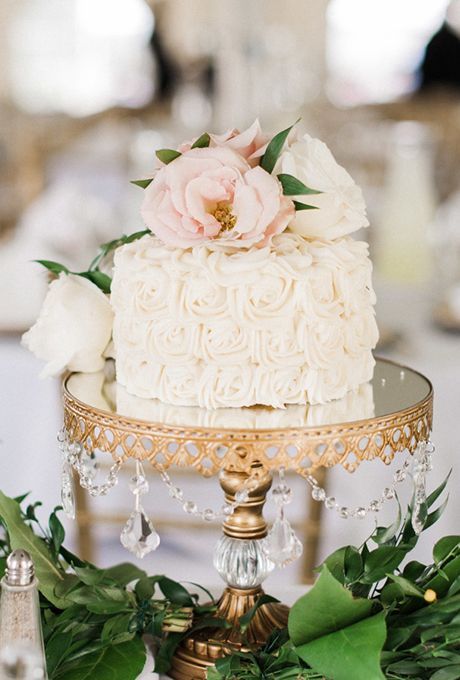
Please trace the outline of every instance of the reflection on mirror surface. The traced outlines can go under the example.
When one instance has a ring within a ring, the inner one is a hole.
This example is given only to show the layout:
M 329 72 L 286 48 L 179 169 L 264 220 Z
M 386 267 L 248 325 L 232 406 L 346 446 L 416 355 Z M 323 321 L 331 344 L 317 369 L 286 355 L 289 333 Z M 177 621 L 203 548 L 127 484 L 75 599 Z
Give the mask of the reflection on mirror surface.
M 92 374 L 74 373 L 67 379 L 66 386 L 71 396 L 93 407 L 130 418 L 171 426 L 248 429 L 271 429 L 321 426 L 385 416 L 415 405 L 427 397 L 431 390 L 431 385 L 425 377 L 415 371 L 382 359 L 377 359 L 373 380 L 341 399 L 322 405 L 290 405 L 283 409 L 260 407 L 219 409 L 211 410 L 195 407 L 172 406 L 155 399 L 144 399 L 130 395 L 115 381 L 113 361 L 109 360 L 104 371 Z

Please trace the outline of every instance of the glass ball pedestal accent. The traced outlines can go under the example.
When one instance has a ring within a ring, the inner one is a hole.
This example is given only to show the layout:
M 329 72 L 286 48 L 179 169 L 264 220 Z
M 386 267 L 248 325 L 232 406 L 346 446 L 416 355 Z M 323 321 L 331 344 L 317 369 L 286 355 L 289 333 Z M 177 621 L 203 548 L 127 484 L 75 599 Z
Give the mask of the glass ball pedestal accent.
M 284 551 L 291 537 L 283 513 L 279 514 L 279 530 L 270 534 L 263 516 L 263 507 L 272 483 L 272 475 L 283 470 L 297 473 L 306 480 L 306 493 L 347 521 L 357 521 L 370 512 L 379 512 L 384 501 L 393 502 L 394 486 L 390 480 L 382 480 L 382 495 L 365 506 L 352 509 L 344 504 L 350 501 L 350 484 L 343 491 L 343 497 L 333 498 L 315 481 L 315 471 L 339 465 L 351 473 L 364 461 L 380 461 L 387 465 L 397 456 L 413 457 L 418 461 L 415 478 L 418 499 L 423 499 L 425 474 L 428 469 L 426 444 L 431 433 L 433 396 L 432 386 L 424 376 L 404 366 L 382 359 L 377 359 L 373 380 L 355 395 L 350 393 L 336 403 L 317 406 L 289 406 L 285 409 L 252 408 L 211 410 L 168 406 L 157 401 L 133 398 L 115 383 L 113 367 L 98 374 L 69 374 L 63 385 L 64 429 L 61 444 L 65 461 L 83 476 L 78 451 L 112 458 L 110 477 L 102 486 L 84 477 L 85 486 L 92 495 L 103 495 L 114 485 L 119 468 L 129 460 L 142 462 L 145 470 L 148 462 L 167 482 L 172 502 L 179 501 L 187 513 L 207 519 L 223 517 L 223 534 L 215 550 L 214 565 L 227 585 L 218 603 L 216 616 L 227 620 L 232 626 L 201 630 L 186 638 L 176 652 L 170 676 L 175 680 L 205 680 L 208 668 L 231 648 L 244 649 L 244 644 L 262 645 L 273 630 L 287 625 L 288 608 L 279 603 L 268 602 L 258 608 L 243 638 L 238 620 L 256 603 L 262 592 L 262 583 L 277 562 L 284 563 Z M 220 510 L 200 509 L 194 499 L 185 499 L 164 472 L 175 467 L 192 469 L 206 478 L 218 475 L 227 503 Z M 407 460 L 397 472 L 395 483 L 404 480 Z M 286 559 L 298 552 L 298 544 L 293 540 Z M 290 500 L 281 493 L 283 503 Z M 375 473 L 383 477 L 380 467 Z M 69 471 L 65 466 L 65 482 Z M 155 525 L 153 508 L 150 514 Z
M 229 629 L 220 627 L 204 629 L 188 637 L 180 647 L 174 658 L 170 676 L 176 680 L 188 680 L 206 677 L 206 669 L 232 648 L 247 649 L 247 645 L 262 645 L 275 628 L 281 628 L 287 625 L 288 607 L 279 603 L 269 603 L 261 606 L 256 612 L 243 636 L 238 625 L 240 617 L 255 605 L 263 591 L 261 585 L 275 566 L 265 555 L 263 544 L 269 530 L 262 514 L 266 496 L 272 484 L 272 474 L 259 464 L 254 462 L 247 472 L 224 470 L 218 475 L 227 503 L 233 502 L 238 491 L 250 479 L 251 490 L 246 501 L 238 505 L 233 514 L 223 522 L 223 535 L 216 547 L 214 555 L 214 565 L 227 586 L 218 603 L 216 617 L 225 619 L 234 625 Z

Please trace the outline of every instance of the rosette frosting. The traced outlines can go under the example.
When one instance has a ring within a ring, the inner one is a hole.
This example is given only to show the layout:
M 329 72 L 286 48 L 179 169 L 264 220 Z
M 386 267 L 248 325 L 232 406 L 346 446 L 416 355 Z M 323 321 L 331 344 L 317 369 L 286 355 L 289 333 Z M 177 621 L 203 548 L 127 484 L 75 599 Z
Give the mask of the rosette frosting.
M 331 242 L 306 240 L 297 234 L 283 233 L 275 237 L 269 246 L 242 251 L 220 243 L 203 244 L 189 249 L 180 249 L 165 245 L 156 237 L 148 236 L 118 249 L 116 253 L 111 302 L 115 313 L 114 336 L 118 382 L 132 395 L 158 399 L 169 404 L 218 408 L 264 405 L 282 407 L 288 404 L 321 404 L 342 397 L 372 377 L 374 362 L 371 352 L 378 338 L 373 306 L 375 302 L 367 244 L 345 237 Z

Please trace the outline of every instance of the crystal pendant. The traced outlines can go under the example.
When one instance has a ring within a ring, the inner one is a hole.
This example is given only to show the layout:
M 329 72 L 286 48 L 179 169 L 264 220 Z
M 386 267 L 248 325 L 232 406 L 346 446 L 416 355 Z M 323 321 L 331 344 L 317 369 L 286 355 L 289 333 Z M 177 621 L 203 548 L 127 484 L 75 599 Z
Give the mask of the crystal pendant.
M 70 519 L 75 519 L 76 512 L 75 493 L 75 485 L 71 466 L 65 461 L 62 466 L 61 479 L 61 499 L 63 508 L 66 516 Z
M 140 505 L 130 516 L 125 526 L 122 531 L 120 538 L 121 544 L 138 558 L 143 558 L 149 553 L 157 549 L 160 543 L 160 538 L 152 523 Z
M 269 559 L 279 567 L 286 566 L 300 557 L 303 551 L 303 547 L 293 530 L 288 520 L 280 514 L 275 520 L 265 540 L 264 546 L 264 550 Z
M 417 449 L 414 455 L 413 470 L 414 496 L 414 505 L 411 522 L 414 532 L 418 535 L 422 532 L 427 518 L 426 495 L 426 488 L 425 484 L 426 478 L 426 473 L 429 468 L 429 457 L 426 453 L 426 444 L 420 444 Z

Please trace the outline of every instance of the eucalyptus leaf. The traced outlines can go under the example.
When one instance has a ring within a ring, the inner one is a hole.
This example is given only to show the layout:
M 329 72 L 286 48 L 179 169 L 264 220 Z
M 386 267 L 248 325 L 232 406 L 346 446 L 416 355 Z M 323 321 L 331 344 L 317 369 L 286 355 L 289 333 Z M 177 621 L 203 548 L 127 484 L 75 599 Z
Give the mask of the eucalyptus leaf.
M 19 504 L 5 495 L 0 490 L 0 515 L 8 530 L 12 550 L 21 548 L 29 552 L 33 560 L 40 590 L 51 603 L 60 608 L 66 608 L 70 603 L 66 600 L 57 596 L 54 589 L 64 578 L 64 572 L 53 558 L 51 552 L 45 542 L 34 534 L 32 530 L 23 520 Z
M 288 136 L 293 127 L 301 120 L 299 118 L 295 123 L 284 130 L 275 135 L 268 144 L 264 154 L 261 159 L 260 165 L 267 173 L 272 173 Z
M 191 149 L 200 148 L 204 148 L 209 147 L 210 141 L 210 136 L 209 134 L 205 132 L 199 137 L 195 140 L 191 146 Z
M 174 160 L 182 155 L 181 153 L 176 150 L 170 149 L 161 149 L 156 151 L 156 155 L 159 160 L 164 164 L 168 164 Z

